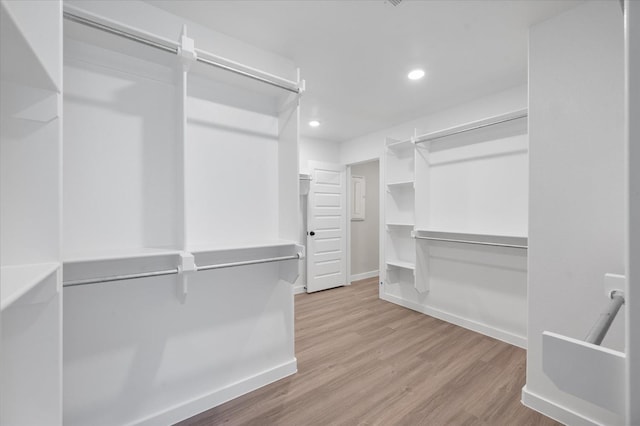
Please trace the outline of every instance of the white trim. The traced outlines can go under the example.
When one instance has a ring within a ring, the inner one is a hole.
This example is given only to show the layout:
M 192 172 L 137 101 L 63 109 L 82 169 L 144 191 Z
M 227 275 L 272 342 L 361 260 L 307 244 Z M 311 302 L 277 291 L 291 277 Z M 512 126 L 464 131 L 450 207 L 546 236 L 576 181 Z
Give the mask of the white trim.
M 379 271 L 377 270 L 373 270 L 375 271 L 372 271 L 356 274 L 351 275 L 350 280 L 350 282 L 371 278 L 375 277 L 379 275 Z
M 521 401 L 523 405 L 557 421 L 564 424 L 568 424 L 574 426 L 600 426 L 601 424 L 593 420 L 583 416 L 567 408 L 554 403 L 536 394 L 529 391 L 525 385 L 522 390 L 522 396 Z
M 299 294 L 306 293 L 306 284 L 299 284 L 294 286 L 293 287 L 293 294 L 295 295 Z
M 525 349 L 527 346 L 527 338 L 466 318 L 440 310 L 436 309 L 381 292 L 380 298 L 387 301 L 422 313 L 462 327 L 488 336 L 519 347 Z
M 346 169 L 346 179 L 349 183 L 346 187 L 346 207 L 347 209 L 345 221 L 346 239 L 346 274 L 347 280 L 346 285 L 351 285 L 352 280 L 350 279 L 351 275 L 351 253 L 352 239 L 351 216 L 352 213 L 351 208 L 351 202 L 350 202 L 352 195 L 351 178 L 352 180 L 352 165 L 350 164 L 345 165 Z
M 146 425 L 173 424 L 220 405 L 235 398 L 274 382 L 296 373 L 297 371 L 297 359 L 293 358 L 292 360 L 235 383 L 201 396 L 171 407 L 164 411 L 149 416 L 129 424 L 133 425 Z

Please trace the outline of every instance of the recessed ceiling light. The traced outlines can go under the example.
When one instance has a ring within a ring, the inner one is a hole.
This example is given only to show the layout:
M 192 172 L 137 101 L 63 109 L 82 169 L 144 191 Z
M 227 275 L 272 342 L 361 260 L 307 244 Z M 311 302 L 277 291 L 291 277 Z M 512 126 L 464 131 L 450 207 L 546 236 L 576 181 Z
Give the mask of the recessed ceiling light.
M 317 127 L 320 126 L 320 122 L 316 120 L 313 120 L 309 122 L 309 126 L 313 127 Z
M 411 80 L 418 80 L 424 77 L 425 75 L 425 71 L 421 69 L 416 69 L 409 72 L 408 77 Z

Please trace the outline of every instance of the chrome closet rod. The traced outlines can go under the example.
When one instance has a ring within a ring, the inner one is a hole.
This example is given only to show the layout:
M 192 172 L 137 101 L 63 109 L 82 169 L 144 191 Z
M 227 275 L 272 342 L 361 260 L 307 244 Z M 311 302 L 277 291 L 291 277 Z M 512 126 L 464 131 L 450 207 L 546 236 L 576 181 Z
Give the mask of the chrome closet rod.
M 611 294 L 611 300 L 608 304 L 604 312 L 601 313 L 598 319 L 585 339 L 586 342 L 596 345 L 600 345 L 607 333 L 620 308 L 625 302 L 623 293 L 614 290 Z
M 151 40 L 147 38 L 130 33 L 95 21 L 69 12 L 65 11 L 64 10 L 63 15 L 65 19 L 81 24 L 115 35 L 140 43 L 165 51 L 170 53 L 177 54 L 178 50 L 177 47 L 170 46 Z
M 283 261 L 290 260 L 295 260 L 300 259 L 300 255 L 296 253 L 296 255 L 277 257 L 255 260 L 235 262 L 220 264 L 209 265 L 201 266 L 197 266 L 196 269 L 198 271 L 213 270 L 233 267 L 250 265 Z
M 479 241 L 468 240 L 452 239 L 445 238 L 429 237 L 417 236 L 413 238 L 419 239 L 435 241 L 446 242 L 450 242 L 468 244 L 483 245 L 492 246 L 513 248 L 524 249 L 528 249 L 528 246 L 522 245 L 508 244 L 498 243 Z
M 416 139 L 415 143 L 422 143 L 431 141 L 472 131 L 508 122 L 528 117 L 528 113 L 524 113 L 516 116 L 487 123 L 468 128 L 450 132 L 448 133 L 431 137 L 426 136 L 420 137 Z
M 178 54 L 178 47 L 171 46 L 140 36 L 101 23 L 66 11 L 64 11 L 63 15 L 65 19 L 81 24 L 146 45 L 174 54 Z M 207 65 L 221 69 L 276 87 L 298 94 L 303 91 L 298 87 L 290 87 L 257 75 L 252 74 L 249 72 L 234 68 L 230 66 L 197 55 L 196 60 Z M 197 51 L 200 54 L 206 54 L 205 52 Z
M 140 273 L 127 274 L 105 277 L 101 277 L 78 280 L 66 281 L 63 284 L 64 287 L 68 287 L 85 285 L 102 283 L 142 278 L 179 274 L 179 268 L 175 268 L 173 269 Z M 296 260 L 300 259 L 300 254 L 295 255 L 269 258 L 220 264 L 201 266 L 196 266 L 196 271 L 202 271 L 219 269 L 259 264 L 290 260 Z
M 132 279 L 161 276 L 178 274 L 179 272 L 178 268 L 151 272 L 127 274 L 106 277 L 102 277 L 78 280 L 68 281 L 63 282 L 63 287 L 68 287 L 85 285 L 119 281 Z

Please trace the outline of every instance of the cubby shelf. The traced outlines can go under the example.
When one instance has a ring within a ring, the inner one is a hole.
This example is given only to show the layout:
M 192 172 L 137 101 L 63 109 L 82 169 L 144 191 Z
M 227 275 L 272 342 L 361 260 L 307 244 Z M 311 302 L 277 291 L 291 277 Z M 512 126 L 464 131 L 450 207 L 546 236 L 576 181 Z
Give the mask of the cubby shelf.
M 414 180 L 405 180 L 407 181 L 403 181 L 393 182 L 387 183 L 387 187 L 390 189 L 413 189 L 414 187 Z
M 50 262 L 48 263 L 13 266 L 3 266 L 1 269 L 1 298 L 0 309 L 4 310 L 10 306 L 31 290 L 37 286 L 54 273 L 55 273 L 60 266 L 58 262 Z
M 415 270 L 415 264 L 409 262 L 393 259 L 387 259 L 385 263 L 389 266 L 406 269 L 413 270 Z

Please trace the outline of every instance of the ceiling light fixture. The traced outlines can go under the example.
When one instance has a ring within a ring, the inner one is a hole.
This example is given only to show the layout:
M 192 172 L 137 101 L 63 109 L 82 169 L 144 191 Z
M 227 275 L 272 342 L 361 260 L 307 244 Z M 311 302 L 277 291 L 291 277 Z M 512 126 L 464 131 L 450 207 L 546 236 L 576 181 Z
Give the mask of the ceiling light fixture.
M 313 127 L 317 127 L 320 126 L 320 122 L 316 120 L 313 120 L 309 122 L 309 126 Z
M 424 77 L 425 75 L 425 71 L 421 69 L 416 69 L 409 72 L 408 77 L 411 80 L 418 80 Z

